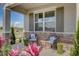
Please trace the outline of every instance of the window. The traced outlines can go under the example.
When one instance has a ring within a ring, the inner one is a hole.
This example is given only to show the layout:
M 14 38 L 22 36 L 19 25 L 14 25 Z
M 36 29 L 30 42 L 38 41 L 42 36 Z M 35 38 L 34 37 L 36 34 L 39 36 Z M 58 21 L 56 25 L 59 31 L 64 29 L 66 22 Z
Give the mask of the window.
M 37 13 L 39 14 L 35 14 L 35 31 L 43 31 L 43 13 Z
M 45 26 L 45 31 L 51 31 L 55 32 L 56 27 L 55 29 L 56 26 L 56 22 L 55 15 L 55 11 L 48 11 L 50 12 L 45 12 L 45 20 L 44 18 Z
M 35 23 L 35 31 L 43 31 L 43 23 Z
M 44 15 L 43 13 L 39 13 L 35 14 L 35 31 L 51 31 L 55 32 L 56 28 L 56 22 L 55 11 L 47 11 L 49 12 L 44 12 Z

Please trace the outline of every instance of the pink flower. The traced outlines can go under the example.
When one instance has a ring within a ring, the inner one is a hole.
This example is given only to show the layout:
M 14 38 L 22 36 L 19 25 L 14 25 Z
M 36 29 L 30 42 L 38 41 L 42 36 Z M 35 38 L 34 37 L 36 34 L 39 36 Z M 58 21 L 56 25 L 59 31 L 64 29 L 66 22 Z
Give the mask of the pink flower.
M 29 44 L 27 48 L 24 50 L 29 53 L 33 56 L 38 56 L 40 51 L 39 48 L 36 43 L 32 43 L 34 44 Z
M 1 35 L 0 38 L 0 47 L 1 49 L 5 41 L 3 37 Z
M 10 56 L 19 56 L 19 50 L 17 49 L 12 49 L 9 53 Z

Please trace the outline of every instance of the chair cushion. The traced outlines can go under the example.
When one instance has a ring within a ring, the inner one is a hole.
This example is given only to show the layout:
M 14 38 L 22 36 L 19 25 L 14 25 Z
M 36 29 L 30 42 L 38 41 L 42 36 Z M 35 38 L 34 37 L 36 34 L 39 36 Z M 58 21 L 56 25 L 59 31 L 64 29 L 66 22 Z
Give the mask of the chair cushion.
M 30 39 L 29 37 L 30 41 L 36 41 L 37 39 L 35 34 L 30 34 Z
M 31 39 L 35 39 L 35 34 L 31 34 Z
M 53 44 L 56 39 L 57 38 L 53 36 L 49 38 L 49 43 L 52 44 Z

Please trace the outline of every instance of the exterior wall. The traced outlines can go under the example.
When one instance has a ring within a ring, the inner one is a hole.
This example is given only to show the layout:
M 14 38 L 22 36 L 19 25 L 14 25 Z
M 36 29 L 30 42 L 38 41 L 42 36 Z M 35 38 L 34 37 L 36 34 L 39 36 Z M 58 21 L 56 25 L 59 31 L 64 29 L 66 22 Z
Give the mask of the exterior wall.
M 29 30 L 29 14 L 25 14 L 24 17 L 24 32 L 30 31 Z
M 73 38 L 73 34 L 69 34 L 66 36 L 64 36 L 64 34 L 55 33 L 43 32 L 34 32 L 37 34 L 37 38 L 38 44 L 42 44 L 40 42 L 41 40 L 48 41 L 49 40 L 49 36 L 52 34 L 56 34 L 58 37 L 57 42 L 59 42 L 71 44 L 74 42 L 72 41 L 74 37 Z M 32 32 L 25 32 L 24 35 L 28 38 L 29 38 L 29 34 Z
M 64 25 L 62 23 L 58 25 L 63 25 L 64 26 L 64 30 L 62 32 L 64 31 L 64 32 L 72 33 L 75 32 L 75 28 L 76 28 L 76 4 L 75 3 L 69 3 L 69 4 L 66 3 L 66 4 L 55 4 L 55 5 L 51 5 L 51 6 L 47 7 L 46 6 L 42 8 L 42 7 L 41 8 L 39 7 L 39 8 L 36 8 L 30 11 L 30 9 L 28 13 L 30 12 L 35 12 L 35 13 L 41 12 L 42 11 L 56 10 L 56 8 L 59 8 L 59 7 L 64 7 L 64 17 L 63 18 L 64 18 L 64 21 L 63 21 L 64 22 Z M 61 32 L 61 31 L 60 32 Z
M 29 16 L 29 31 L 34 31 L 34 22 L 33 13 L 30 13 Z
M 56 8 L 56 32 L 64 32 L 64 7 L 58 7 L 60 8 Z
M 79 3 L 75 5 L 77 5 L 76 8 L 77 6 L 76 10 L 77 8 L 76 14 L 77 12 L 76 16 L 77 14 L 76 18 L 77 16 L 77 20 L 79 20 Z
M 79 2 L 77 5 L 77 16 L 79 16 L 79 10 L 78 12 L 79 8 Z
M 76 4 L 68 4 L 64 6 L 64 32 L 75 32 L 76 24 Z

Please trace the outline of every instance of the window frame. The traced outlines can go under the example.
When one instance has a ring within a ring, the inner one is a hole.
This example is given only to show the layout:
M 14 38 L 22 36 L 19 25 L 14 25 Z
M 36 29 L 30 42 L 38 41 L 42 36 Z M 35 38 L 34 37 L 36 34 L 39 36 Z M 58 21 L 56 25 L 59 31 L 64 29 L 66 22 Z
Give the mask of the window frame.
M 34 32 L 52 32 L 54 31 L 46 31 L 45 28 L 45 24 L 47 21 L 45 23 L 44 19 L 45 21 L 45 12 L 55 11 L 53 12 L 55 12 L 55 16 L 54 16 L 56 20 L 56 9 L 53 10 L 50 10 L 37 12 L 33 12 L 33 17 L 34 15 L 33 19 L 34 17 Z M 43 21 L 41 22 L 35 22 L 35 14 L 39 14 L 37 13 L 43 13 Z M 43 23 L 43 30 L 41 31 L 36 31 L 35 28 L 35 23 Z M 55 31 L 54 32 L 56 32 L 56 23 L 55 26 Z

